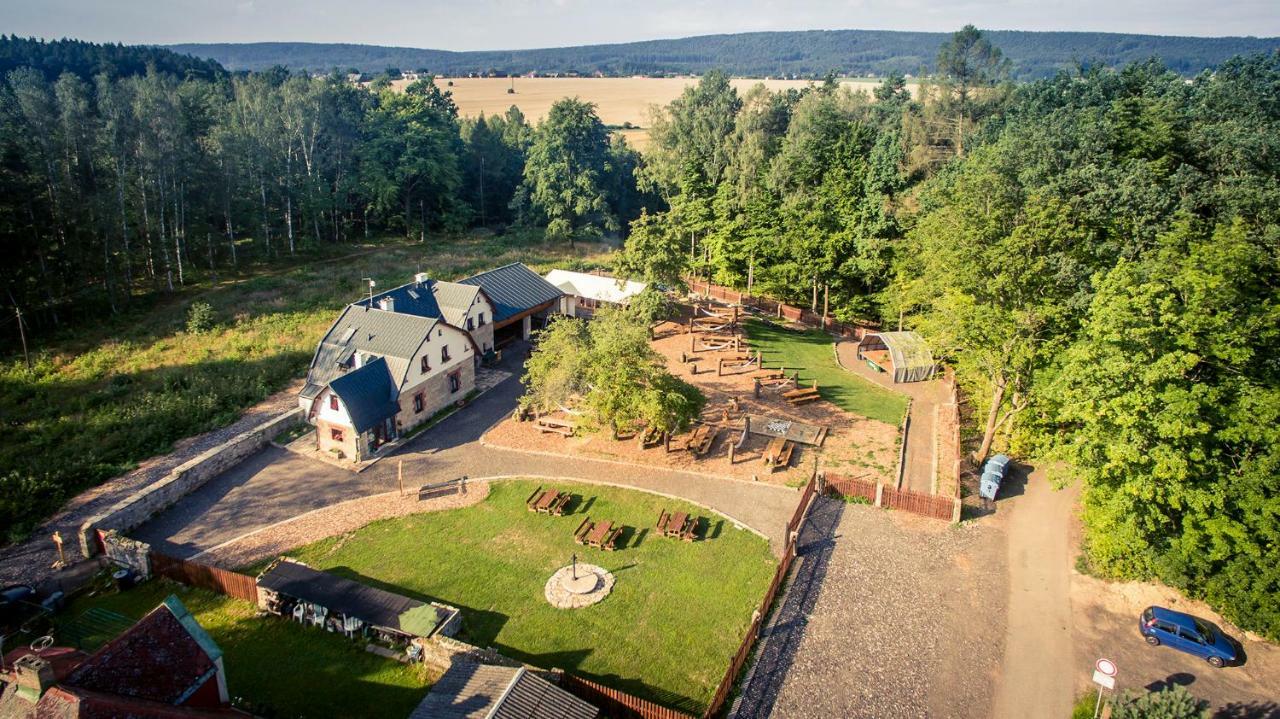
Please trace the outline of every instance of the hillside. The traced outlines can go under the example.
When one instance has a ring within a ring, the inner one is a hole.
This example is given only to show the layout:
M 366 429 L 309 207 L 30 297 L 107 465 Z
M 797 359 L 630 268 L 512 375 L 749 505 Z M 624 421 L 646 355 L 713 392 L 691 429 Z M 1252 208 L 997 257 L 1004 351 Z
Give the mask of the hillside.
M 226 75 L 225 71 L 214 61 L 193 57 L 164 48 L 137 45 L 101 44 L 71 39 L 47 40 L 0 35 L 0 76 L 20 67 L 32 67 L 39 71 L 49 80 L 56 80 L 64 71 L 89 79 L 102 73 L 114 78 L 145 74 L 151 65 L 159 71 L 183 77 L 210 79 Z
M 659 74 L 698 74 L 717 68 L 738 76 L 821 76 L 833 70 L 841 74 L 882 76 L 894 71 L 911 75 L 931 66 L 940 45 L 950 36 L 945 33 L 836 30 L 744 33 L 617 44 L 506 51 L 479 51 L 465 52 L 349 44 L 279 43 L 172 45 L 171 50 L 215 60 L 231 70 L 259 70 L 278 65 L 301 70 L 355 69 L 378 73 L 387 68 L 424 69 L 437 74 L 557 72 L 600 73 L 608 75 Z M 1225 37 L 1212 38 L 1073 32 L 988 31 L 987 36 L 1012 60 L 1016 77 L 1023 79 L 1044 77 L 1081 62 L 1116 66 L 1157 56 L 1172 70 L 1190 75 L 1235 55 L 1280 50 L 1280 38 Z

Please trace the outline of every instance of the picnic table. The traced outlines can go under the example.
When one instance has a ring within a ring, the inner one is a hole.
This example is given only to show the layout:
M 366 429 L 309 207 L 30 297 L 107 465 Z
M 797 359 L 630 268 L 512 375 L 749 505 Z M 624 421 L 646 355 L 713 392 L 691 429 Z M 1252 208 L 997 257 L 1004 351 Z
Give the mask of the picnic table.
M 663 536 L 679 538 L 688 541 L 693 541 L 699 520 L 685 512 L 677 512 L 671 515 L 662 509 L 657 527 Z
M 609 551 L 615 549 L 616 540 L 621 533 L 622 528 L 614 525 L 611 521 L 603 521 L 591 523 L 589 517 L 583 520 L 575 534 L 575 539 L 577 543 L 599 548 Z
M 567 492 L 561 492 L 555 489 L 542 490 L 540 486 L 527 500 L 527 510 L 542 513 L 550 513 L 558 516 L 562 515 L 565 507 L 571 498 L 571 494 Z
M 782 452 L 786 441 L 785 437 L 778 436 L 771 439 L 763 455 L 763 459 L 766 465 L 770 465 L 774 464 L 779 456 Z

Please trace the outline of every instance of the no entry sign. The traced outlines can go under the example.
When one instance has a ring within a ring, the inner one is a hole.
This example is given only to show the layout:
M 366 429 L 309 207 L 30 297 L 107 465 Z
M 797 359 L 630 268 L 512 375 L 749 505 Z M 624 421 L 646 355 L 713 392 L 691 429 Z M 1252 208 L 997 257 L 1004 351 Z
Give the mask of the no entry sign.
M 1105 658 L 1101 658 L 1096 661 L 1095 666 L 1097 671 L 1107 676 L 1115 677 L 1117 673 L 1117 668 L 1114 662 Z
M 1115 663 L 1108 659 L 1104 658 L 1099 658 L 1095 664 L 1095 671 L 1093 674 L 1093 681 L 1102 687 L 1109 689 L 1114 689 L 1116 683 L 1115 678 L 1117 671 Z

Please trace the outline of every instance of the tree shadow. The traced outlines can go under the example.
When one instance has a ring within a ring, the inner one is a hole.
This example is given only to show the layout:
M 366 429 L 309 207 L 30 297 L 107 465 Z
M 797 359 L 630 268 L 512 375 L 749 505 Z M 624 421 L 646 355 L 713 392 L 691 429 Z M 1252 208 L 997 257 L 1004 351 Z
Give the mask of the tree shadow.
M 796 551 L 796 563 L 792 568 L 784 591 L 761 630 L 755 653 L 756 659 L 740 683 L 740 692 L 727 716 L 744 718 L 769 717 L 803 639 L 808 616 L 812 613 L 831 562 L 838 528 L 846 506 L 844 502 L 817 496 L 799 534 Z
M 1196 681 L 1196 676 L 1192 674 L 1184 672 L 1179 672 L 1170 675 L 1164 679 L 1155 681 L 1144 686 L 1150 692 L 1158 692 L 1178 686 L 1188 687 Z
M 1235 702 L 1229 703 L 1218 709 L 1212 715 L 1214 719 L 1280 719 L 1280 703 L 1273 701 L 1251 701 L 1249 702 Z
M 580 495 L 575 495 L 572 504 L 572 509 L 566 512 L 566 515 L 587 514 L 595 502 L 596 497 L 594 496 L 585 499 Z

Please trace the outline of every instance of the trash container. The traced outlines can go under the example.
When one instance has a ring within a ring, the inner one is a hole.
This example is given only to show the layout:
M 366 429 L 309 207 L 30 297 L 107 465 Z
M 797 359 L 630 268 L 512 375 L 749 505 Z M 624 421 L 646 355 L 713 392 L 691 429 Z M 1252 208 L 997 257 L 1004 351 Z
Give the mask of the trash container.
M 117 587 L 121 592 L 132 588 L 136 583 L 136 576 L 132 570 L 128 568 L 121 568 L 113 572 L 112 577 Z

